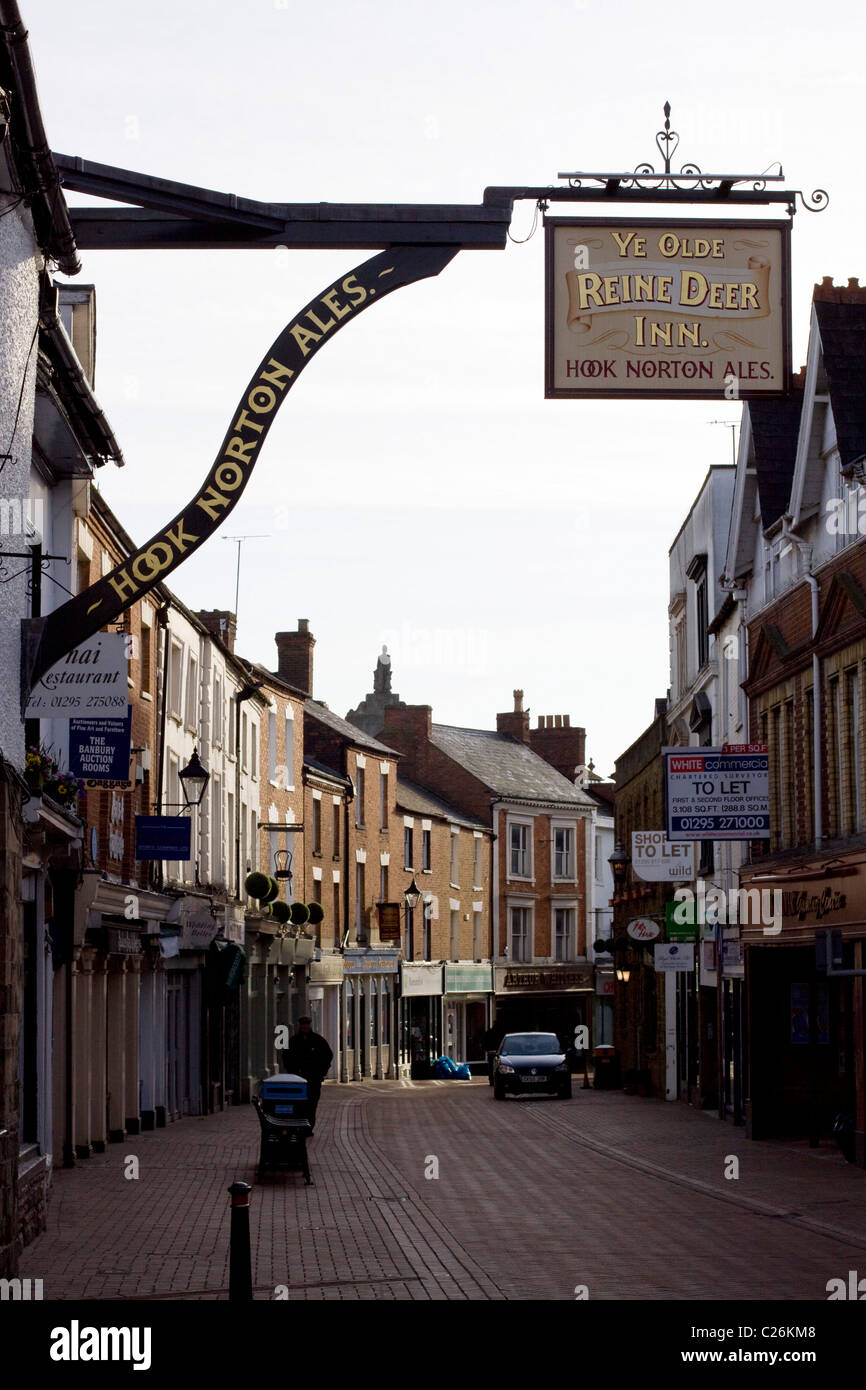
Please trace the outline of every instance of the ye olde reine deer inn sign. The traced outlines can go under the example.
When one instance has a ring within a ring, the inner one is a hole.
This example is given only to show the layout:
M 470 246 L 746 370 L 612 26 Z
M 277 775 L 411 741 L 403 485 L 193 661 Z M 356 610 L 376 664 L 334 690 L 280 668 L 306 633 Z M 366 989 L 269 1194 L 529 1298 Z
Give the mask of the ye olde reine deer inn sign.
M 675 173 L 670 164 L 680 138 L 670 129 L 670 104 L 665 104 L 665 126 L 655 135 L 664 170 L 643 163 L 630 173 L 560 173 L 567 187 L 488 187 L 480 205 L 265 204 L 53 153 L 65 187 L 124 205 L 69 208 L 78 249 L 259 249 L 385 248 L 335 280 L 286 324 L 245 389 L 209 473 L 189 504 L 110 573 L 44 617 L 23 620 L 21 705 L 46 671 L 89 637 L 114 622 L 206 542 L 240 500 L 275 416 L 304 368 L 344 325 L 397 289 L 439 274 L 461 249 L 504 249 L 516 200 L 530 200 L 545 214 L 551 202 L 622 204 L 784 206 L 792 217 L 798 200 L 811 212 L 827 206 L 827 193 L 768 188 L 784 175 L 709 175 L 690 163 Z M 547 224 L 548 328 L 547 395 L 666 397 L 783 394 L 789 389 L 789 222 L 664 221 L 552 220 Z
M 781 395 L 787 391 L 790 374 L 789 329 L 789 222 L 598 222 L 594 220 L 550 219 L 547 223 L 548 326 L 546 396 L 712 396 Z

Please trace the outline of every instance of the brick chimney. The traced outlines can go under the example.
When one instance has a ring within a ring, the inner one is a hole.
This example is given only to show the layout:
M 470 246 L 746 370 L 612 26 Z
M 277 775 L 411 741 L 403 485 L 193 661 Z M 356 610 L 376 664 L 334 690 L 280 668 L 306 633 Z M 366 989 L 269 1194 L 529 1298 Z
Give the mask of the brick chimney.
M 281 632 L 274 635 L 278 653 L 278 674 L 283 680 L 311 696 L 313 692 L 313 649 L 315 645 L 315 637 L 309 632 L 309 619 L 298 619 L 298 631 Z
M 428 705 L 402 705 L 386 707 L 384 711 L 384 724 L 381 734 L 381 741 L 399 751 L 427 744 L 432 737 L 432 707 Z
M 497 727 L 497 732 L 510 735 L 518 741 L 529 744 L 530 740 L 530 733 L 529 712 L 523 710 L 523 690 L 513 690 L 514 708 L 513 712 L 498 713 L 496 717 Z
M 236 616 L 233 612 L 226 610 L 213 610 L 207 611 L 199 610 L 196 615 L 212 635 L 216 637 L 233 653 L 235 648 L 236 629 L 237 623 Z
M 570 715 L 561 715 L 542 715 L 538 717 L 536 728 L 530 731 L 529 741 L 533 751 L 554 767 L 570 781 L 574 781 L 576 769 L 584 765 L 585 753 L 585 728 L 570 725 Z

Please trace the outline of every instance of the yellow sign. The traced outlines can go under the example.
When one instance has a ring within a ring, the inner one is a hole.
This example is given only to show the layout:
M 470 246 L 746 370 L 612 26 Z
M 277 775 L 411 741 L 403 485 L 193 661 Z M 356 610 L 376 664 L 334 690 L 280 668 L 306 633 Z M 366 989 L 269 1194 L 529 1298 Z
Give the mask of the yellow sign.
M 789 285 L 789 224 L 780 222 L 694 223 L 606 223 L 594 220 L 548 219 L 547 226 L 547 396 L 625 396 L 710 397 L 735 400 L 752 396 L 785 394 L 790 382 Z

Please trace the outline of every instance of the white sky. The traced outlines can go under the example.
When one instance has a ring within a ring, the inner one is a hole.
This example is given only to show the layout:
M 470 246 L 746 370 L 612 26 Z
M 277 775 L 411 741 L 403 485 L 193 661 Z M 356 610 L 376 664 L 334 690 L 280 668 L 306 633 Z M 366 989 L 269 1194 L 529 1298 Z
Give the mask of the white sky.
M 567 713 L 587 730 L 587 749 L 602 774 L 645 727 L 668 684 L 668 549 L 710 465 L 731 461 L 731 431 L 707 422 L 739 418 L 731 403 L 544 401 L 543 232 L 504 251 L 463 251 L 438 278 L 397 292 L 347 326 L 306 369 L 276 419 L 242 500 L 218 533 L 168 581 L 191 608 L 234 606 L 236 549 L 221 534 L 268 533 L 243 545 L 238 651 L 275 666 L 274 632 L 307 617 L 317 638 L 315 694 L 342 715 L 372 688 L 372 668 L 384 640 L 392 651 L 395 690 L 410 703 L 431 703 L 436 721 L 489 728 L 520 686 L 532 714 Z M 812 283 L 863 274 L 863 6 L 856 0 L 650 5 L 632 0 L 445 0 L 423 5 L 412 0 L 150 0 L 146 5 L 93 0 L 23 0 L 48 138 L 58 152 L 267 201 L 480 203 L 485 185 L 553 184 L 560 169 L 624 170 L 651 158 L 666 98 L 681 141 L 674 165 L 694 160 L 704 171 L 759 173 L 781 160 L 790 187 L 829 190 L 829 211 L 796 214 L 793 238 L 794 368 L 804 360 Z M 81 280 L 98 286 L 97 395 L 124 449 L 128 467 L 101 473 L 103 493 L 138 543 L 187 503 L 210 467 L 245 385 L 270 343 L 298 308 L 375 251 L 84 252 Z M 518 203 L 512 233 L 526 236 L 534 208 Z M 550 213 L 599 215 L 599 207 L 557 205 Z

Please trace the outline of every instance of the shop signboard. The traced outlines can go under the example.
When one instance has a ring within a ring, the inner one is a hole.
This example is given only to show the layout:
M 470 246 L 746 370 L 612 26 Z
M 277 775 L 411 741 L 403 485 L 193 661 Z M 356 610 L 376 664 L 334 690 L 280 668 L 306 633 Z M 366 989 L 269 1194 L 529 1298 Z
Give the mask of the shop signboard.
M 396 952 L 385 952 L 347 951 L 343 954 L 344 975 L 379 974 L 396 973 L 398 969 L 398 956 Z
M 445 994 L 472 993 L 485 993 L 493 991 L 493 967 L 489 965 L 445 965 Z
M 649 222 L 632 220 L 550 218 L 546 220 L 546 396 L 605 399 L 622 397 L 744 399 L 788 394 L 791 371 L 790 330 L 790 223 L 777 221 L 723 222 L 671 219 Z
M 126 714 L 121 718 L 89 719 L 71 718 L 69 728 L 69 770 L 76 778 L 104 786 L 107 782 L 114 786 L 130 785 L 129 774 L 131 735 L 131 706 L 127 705 Z
M 639 917 L 629 921 L 626 928 L 627 934 L 633 940 L 646 943 L 655 940 L 660 934 L 660 925 L 649 917 Z
M 101 631 L 83 640 L 47 670 L 30 692 L 25 711 L 25 719 L 80 719 L 90 721 L 123 721 L 128 715 L 128 659 L 130 638 L 128 634 Z M 128 777 L 128 758 L 120 777 Z
M 656 943 L 654 947 L 654 964 L 656 972 L 685 972 L 694 970 L 695 964 L 695 949 L 693 943 Z
M 162 860 L 181 861 L 191 859 L 191 822 L 188 816 L 171 817 L 161 816 L 135 816 L 136 838 L 135 859 L 140 860 Z
M 658 830 L 632 831 L 632 869 L 641 880 L 653 882 L 679 882 L 691 880 L 696 876 L 695 847 L 694 842 L 682 841 L 670 842 L 664 831 Z
M 401 993 L 403 997 L 418 997 L 441 996 L 443 992 L 443 966 L 437 965 L 404 963 L 401 967 Z
M 378 918 L 379 936 L 381 941 L 400 943 L 402 920 L 401 907 L 399 903 L 385 902 L 376 903 Z
M 757 743 L 719 747 L 664 748 L 667 833 L 669 840 L 750 840 L 770 837 L 768 751 L 766 744 Z
M 667 941 L 693 941 L 698 933 L 696 903 L 688 903 L 672 902 L 665 904 L 665 932 Z

